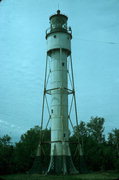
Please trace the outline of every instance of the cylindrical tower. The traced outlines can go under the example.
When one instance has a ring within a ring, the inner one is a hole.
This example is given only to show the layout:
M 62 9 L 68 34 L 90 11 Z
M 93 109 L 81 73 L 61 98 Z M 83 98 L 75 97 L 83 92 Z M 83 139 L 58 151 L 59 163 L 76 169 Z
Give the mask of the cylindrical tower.
M 78 126 L 78 120 L 76 102 L 74 83 L 73 70 L 71 52 L 71 45 L 72 33 L 71 28 L 67 26 L 68 17 L 60 13 L 59 9 L 56 14 L 52 15 L 50 18 L 50 28 L 46 30 L 47 49 L 46 64 L 44 86 L 43 99 L 40 132 L 39 144 L 37 150 L 36 156 L 32 167 L 29 171 L 29 173 L 33 173 L 60 174 L 77 174 L 78 172 L 74 166 L 71 155 L 69 144 L 70 143 L 76 144 L 76 149 L 74 154 L 78 153 L 77 161 L 80 166 L 76 168 L 78 168 L 80 172 L 87 172 L 83 156 L 82 148 L 79 137 L 75 132 L 74 134 L 76 137 L 76 142 L 69 142 L 69 122 L 74 132 L 75 130 L 74 126 Z M 44 129 L 46 130 L 48 127 L 50 121 L 51 123 L 51 141 L 45 140 L 45 133 Z M 49 145 L 47 144 L 51 144 L 50 160 L 47 152 L 45 155 L 45 150 L 49 150 L 46 148 L 44 148 L 44 145 Z M 73 123 L 71 117 L 72 107 L 74 107 L 73 118 Z M 50 95 L 51 99 L 50 106 L 49 105 L 47 96 Z M 47 118 L 47 122 L 45 121 L 45 128 L 44 125 L 44 115 L 46 120 Z M 46 113 L 45 106 L 48 111 Z M 48 119 L 47 113 L 48 112 L 49 117 Z M 49 168 L 48 166 L 47 162 L 49 164 Z
M 50 71 L 51 75 L 50 84 L 51 104 L 50 108 L 51 114 L 51 158 L 49 167 L 47 173 L 64 173 L 62 174 L 71 173 L 77 173 L 77 171 L 74 166 L 72 160 L 69 145 L 69 137 L 68 116 L 68 93 L 69 95 L 68 86 L 68 76 L 67 59 L 71 54 L 71 38 L 72 40 L 71 28 L 67 28 L 67 23 L 68 17 L 62 14 L 60 14 L 60 9 L 59 11 L 58 9 L 57 14 L 52 15 L 50 18 L 50 28 L 46 31 L 47 49 L 47 54 L 50 58 Z

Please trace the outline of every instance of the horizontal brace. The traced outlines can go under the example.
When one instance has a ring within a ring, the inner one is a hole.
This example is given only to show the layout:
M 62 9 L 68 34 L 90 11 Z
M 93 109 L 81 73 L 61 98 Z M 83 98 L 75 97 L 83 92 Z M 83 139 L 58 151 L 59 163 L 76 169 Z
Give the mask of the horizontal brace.
M 45 142 L 41 142 L 41 144 L 45 144 L 58 143 L 64 143 L 65 142 L 71 144 L 79 144 L 79 142 L 67 141 L 43 141 Z
M 67 88 L 63 88 L 59 87 L 58 88 L 54 88 L 46 90 L 45 88 L 44 93 L 44 94 L 48 94 L 51 95 L 51 91 L 58 90 L 66 90 L 67 92 L 67 94 L 75 94 L 75 91 Z

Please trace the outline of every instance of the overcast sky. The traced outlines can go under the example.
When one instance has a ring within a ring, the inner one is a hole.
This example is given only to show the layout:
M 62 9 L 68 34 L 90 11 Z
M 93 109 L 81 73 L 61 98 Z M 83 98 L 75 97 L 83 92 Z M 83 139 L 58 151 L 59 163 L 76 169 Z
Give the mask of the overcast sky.
M 73 34 L 72 45 L 72 52 L 76 94 L 79 121 L 83 120 L 83 121 L 88 122 L 91 116 L 105 117 L 105 134 L 115 128 L 119 128 L 119 49 L 119 0 L 34 0 L 2 0 L 0 3 L 0 137 L 6 133 L 13 137 L 13 141 L 18 139 L 20 135 L 36 125 L 40 125 L 42 100 L 44 77 L 46 54 L 46 48 L 45 31 L 49 26 L 49 16 L 57 12 L 58 4 L 62 13 L 67 15 L 69 19 L 67 24 L 72 27 Z

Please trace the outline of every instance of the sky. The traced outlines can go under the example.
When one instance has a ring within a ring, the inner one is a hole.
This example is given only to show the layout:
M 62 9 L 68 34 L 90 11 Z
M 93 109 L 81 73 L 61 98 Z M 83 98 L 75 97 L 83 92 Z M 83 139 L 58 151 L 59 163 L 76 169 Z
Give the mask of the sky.
M 68 25 L 71 26 L 73 35 L 72 42 L 72 55 L 76 95 L 78 114 L 78 119 L 79 121 L 89 122 L 91 116 L 105 117 L 105 132 L 106 134 L 115 128 L 119 128 L 119 60 L 119 0 L 49 0 L 2 0 L 0 3 L 0 137 L 7 133 L 12 137 L 13 141 L 17 141 L 23 133 L 37 125 L 40 125 L 42 106 L 43 87 L 44 83 L 45 70 L 46 52 L 47 48 L 46 45 L 45 32 L 49 25 L 49 16 L 56 13 L 58 6 L 62 13 L 68 16 Z

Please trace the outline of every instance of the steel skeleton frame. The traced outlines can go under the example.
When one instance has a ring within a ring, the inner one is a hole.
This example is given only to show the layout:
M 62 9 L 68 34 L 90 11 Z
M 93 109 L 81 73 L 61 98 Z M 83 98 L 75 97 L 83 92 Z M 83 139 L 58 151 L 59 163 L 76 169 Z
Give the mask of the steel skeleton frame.
M 47 129 L 49 124 L 49 123 L 51 119 L 50 109 L 48 104 L 47 95 L 51 95 L 51 90 L 61 89 L 60 90 L 67 90 L 67 94 L 70 95 L 72 94 L 72 99 L 71 99 L 70 107 L 69 106 L 68 119 L 74 132 L 74 127 L 70 115 L 71 115 L 72 107 L 73 106 L 73 102 L 74 102 L 74 108 L 75 108 L 75 122 L 76 122 L 76 126 L 78 126 L 78 115 L 77 116 L 76 95 L 75 96 L 74 75 L 73 74 L 72 56 L 70 55 L 69 58 L 67 60 L 68 61 L 68 66 L 67 66 L 68 67 L 67 73 L 68 73 L 68 78 L 69 78 L 70 84 L 72 89 L 62 88 L 60 86 L 59 88 L 54 88 L 54 89 L 47 89 L 48 82 L 50 77 L 51 69 L 50 68 L 48 73 L 48 64 L 51 61 L 49 60 L 50 59 L 49 56 L 47 55 L 47 57 L 46 57 L 46 66 L 45 66 L 45 80 L 44 80 L 44 92 L 43 92 L 42 115 L 41 115 L 41 136 L 45 136 L 42 134 L 42 130 L 43 130 L 43 123 L 44 123 L 44 107 L 46 102 L 48 113 L 49 115 L 48 121 L 47 120 L 46 127 L 44 129 Z M 80 144 L 79 137 L 76 135 L 76 138 L 77 138 L 78 142 L 70 142 L 70 141 L 67 142 L 72 143 L 72 144 L 77 144 L 76 152 L 77 151 L 77 149 L 81 152 L 82 152 L 82 147 L 81 147 L 81 144 Z M 50 142 L 42 142 L 40 141 L 40 144 L 53 143 L 54 141 L 53 142 L 51 141 Z M 61 53 L 61 49 L 60 49 L 60 53 Z M 70 66 L 70 70 L 68 66 Z M 57 142 L 59 142 L 58 140 Z M 42 138 L 41 139 L 42 140 Z M 82 154 L 82 153 L 81 154 Z

